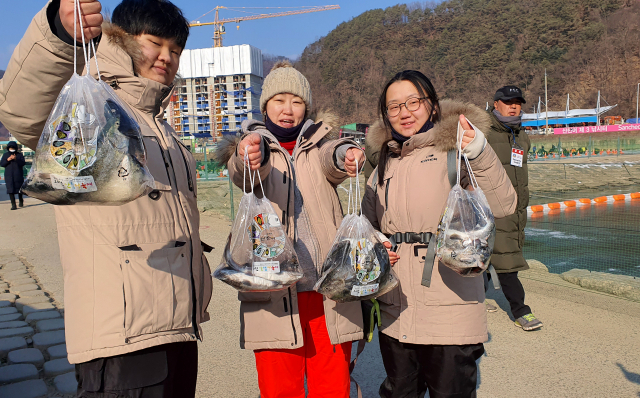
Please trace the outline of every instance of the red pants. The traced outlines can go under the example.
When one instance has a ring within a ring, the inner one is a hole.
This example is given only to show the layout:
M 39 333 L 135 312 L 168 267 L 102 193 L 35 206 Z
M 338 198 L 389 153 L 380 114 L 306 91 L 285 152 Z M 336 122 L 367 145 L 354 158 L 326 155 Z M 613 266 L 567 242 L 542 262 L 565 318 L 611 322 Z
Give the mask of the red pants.
M 331 344 L 325 321 L 323 302 L 323 296 L 315 292 L 298 293 L 298 309 L 304 337 L 304 346 L 297 349 L 256 350 L 255 354 L 261 398 L 305 398 L 304 380 L 306 375 L 309 398 L 349 398 L 350 388 L 349 366 L 352 342 L 343 343 L 335 346 Z

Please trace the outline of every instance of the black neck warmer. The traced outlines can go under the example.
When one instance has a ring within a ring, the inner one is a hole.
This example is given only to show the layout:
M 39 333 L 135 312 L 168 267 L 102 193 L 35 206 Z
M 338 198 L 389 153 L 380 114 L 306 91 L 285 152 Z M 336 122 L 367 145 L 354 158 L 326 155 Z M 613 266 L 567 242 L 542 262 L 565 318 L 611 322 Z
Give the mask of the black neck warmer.
M 296 126 L 289 128 L 284 128 L 272 122 L 265 113 L 265 124 L 268 130 L 275 136 L 278 141 L 282 143 L 286 143 L 296 141 L 304 124 L 304 120 Z
M 403 144 L 412 137 L 406 137 L 400 134 L 393 129 L 391 131 L 392 137 L 395 141 L 402 145 Z M 431 117 L 429 117 L 429 118 L 420 129 L 420 130 L 415 133 L 415 135 L 423 133 L 429 130 L 434 127 L 434 123 L 430 121 Z
M 520 115 L 514 116 L 503 116 L 498 110 L 494 109 L 493 113 L 500 122 L 509 127 L 518 129 L 521 128 L 521 122 L 522 116 L 525 112 L 521 111 Z

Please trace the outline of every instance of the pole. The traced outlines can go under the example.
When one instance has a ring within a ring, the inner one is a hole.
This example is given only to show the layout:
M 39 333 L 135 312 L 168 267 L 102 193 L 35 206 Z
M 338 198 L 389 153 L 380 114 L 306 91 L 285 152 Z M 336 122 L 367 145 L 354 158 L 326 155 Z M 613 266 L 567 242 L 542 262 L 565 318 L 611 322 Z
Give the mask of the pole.
M 547 72 L 545 68 L 545 117 L 546 121 L 545 134 L 548 134 L 549 123 L 548 122 L 548 105 L 547 86 Z
M 638 88 L 636 91 L 636 123 L 638 123 L 638 100 L 640 100 L 640 83 L 638 83 Z
M 208 180 L 208 172 L 207 153 L 207 143 L 205 140 L 204 145 L 204 157 L 205 175 L 205 179 Z
M 233 194 L 233 185 L 230 177 L 230 173 L 228 174 L 229 184 L 229 188 L 230 196 L 229 194 L 230 200 L 230 217 L 233 222 L 235 219 L 234 203 Z

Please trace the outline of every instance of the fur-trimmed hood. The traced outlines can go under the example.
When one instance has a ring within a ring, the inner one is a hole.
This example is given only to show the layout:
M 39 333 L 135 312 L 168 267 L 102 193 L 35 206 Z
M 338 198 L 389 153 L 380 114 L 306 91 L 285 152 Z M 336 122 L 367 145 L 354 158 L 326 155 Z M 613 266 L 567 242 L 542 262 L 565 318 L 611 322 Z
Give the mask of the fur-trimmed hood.
M 108 41 L 126 52 L 131 57 L 133 70 L 137 75 L 139 72 L 139 65 L 144 60 L 144 56 L 140 44 L 136 41 L 134 36 L 128 33 L 118 26 L 106 20 L 102 25 L 102 31 Z
M 266 130 L 265 123 L 257 120 L 249 120 L 242 123 L 242 132 L 234 135 L 228 134 L 219 139 L 214 156 L 214 161 L 220 165 L 226 165 L 233 155 L 241 139 L 246 133 L 260 129 Z M 322 122 L 332 127 L 336 125 L 338 120 L 337 116 L 331 112 L 323 111 L 319 111 L 316 116 L 309 119 L 303 123 L 308 124 L 301 132 L 301 136 L 310 125 Z M 339 139 L 339 131 L 334 128 L 322 139 L 322 141 Z
M 483 132 L 488 130 L 491 126 L 491 119 L 489 114 L 476 105 L 455 100 L 442 100 L 440 103 L 440 121 L 435 124 L 432 130 L 434 137 L 434 145 L 439 151 L 446 152 L 456 148 L 456 142 L 458 119 L 460 114 L 465 115 L 470 122 L 477 128 Z M 370 127 L 365 141 L 365 145 L 369 151 L 377 152 L 381 149 L 383 144 L 392 138 L 391 131 L 385 126 L 383 121 L 380 119 Z

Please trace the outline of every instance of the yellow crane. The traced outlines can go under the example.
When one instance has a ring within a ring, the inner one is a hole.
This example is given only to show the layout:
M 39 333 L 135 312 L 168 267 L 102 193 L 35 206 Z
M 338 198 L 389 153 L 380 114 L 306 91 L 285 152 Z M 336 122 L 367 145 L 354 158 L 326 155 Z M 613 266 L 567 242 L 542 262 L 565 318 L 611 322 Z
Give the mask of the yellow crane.
M 213 38 L 214 42 L 214 47 L 222 47 L 222 36 L 225 32 L 224 24 L 229 23 L 234 23 L 239 24 L 239 22 L 244 21 L 292 15 L 340 9 L 339 5 L 328 5 L 326 6 L 312 6 L 297 10 L 272 13 L 268 13 L 256 14 L 243 17 L 219 19 L 219 10 L 222 9 L 232 10 L 243 9 L 251 9 L 251 7 L 230 7 L 218 6 L 203 15 L 204 16 L 215 10 L 215 17 L 213 22 L 203 22 L 195 21 L 190 23 L 190 26 L 203 26 L 214 25 L 214 34 Z M 259 7 L 262 8 L 285 8 L 283 7 Z M 239 25 L 237 27 L 239 30 Z

